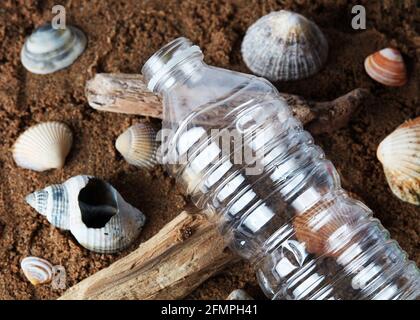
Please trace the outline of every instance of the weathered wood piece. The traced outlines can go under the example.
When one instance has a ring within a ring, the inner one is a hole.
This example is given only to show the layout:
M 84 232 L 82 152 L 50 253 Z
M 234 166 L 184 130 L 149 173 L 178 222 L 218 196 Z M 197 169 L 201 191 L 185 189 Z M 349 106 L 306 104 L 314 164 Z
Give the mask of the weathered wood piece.
M 86 93 L 89 105 L 97 110 L 139 115 L 162 119 L 162 105 L 160 97 L 147 89 L 142 76 L 138 74 L 103 74 L 96 74 L 94 78 L 88 81 L 86 88 Z M 299 96 L 282 93 L 281 96 L 288 101 L 295 115 L 307 128 L 312 134 L 330 133 L 346 125 L 353 114 L 357 112 L 364 100 L 369 96 L 369 90 L 358 88 L 334 100 L 326 102 L 318 102 L 308 101 Z
M 140 245 L 138 249 L 104 269 L 85 279 L 71 288 L 59 298 L 64 300 L 79 299 L 182 299 L 208 278 L 224 268 L 228 264 L 237 258 L 226 248 L 226 244 L 215 226 L 210 223 L 203 213 L 192 213 L 184 211 L 166 225 L 152 238 Z

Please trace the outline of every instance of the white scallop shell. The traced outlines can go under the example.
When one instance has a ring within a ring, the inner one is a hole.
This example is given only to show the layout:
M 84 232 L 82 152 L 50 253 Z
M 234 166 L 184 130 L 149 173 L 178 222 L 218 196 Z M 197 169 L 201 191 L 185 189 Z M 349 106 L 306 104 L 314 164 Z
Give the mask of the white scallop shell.
M 37 74 L 48 74 L 65 68 L 71 65 L 80 55 L 85 49 L 87 41 L 86 37 L 82 31 L 75 27 L 67 25 L 65 29 L 56 29 L 49 23 L 35 30 L 26 40 L 21 51 L 21 61 L 25 68 L 31 72 Z
M 377 156 L 384 168 L 384 171 L 389 185 L 394 194 L 402 200 L 416 205 L 420 205 L 420 117 L 406 122 L 400 126 L 380 143 L 377 150 Z
M 49 283 L 53 280 L 54 273 L 52 264 L 46 260 L 36 257 L 25 257 L 21 262 L 21 267 L 23 272 L 26 277 L 33 285 L 37 285 Z
M 95 177 L 81 175 L 69 179 L 61 185 L 54 185 L 28 195 L 25 200 L 36 210 L 47 217 L 48 221 L 57 227 L 71 231 L 78 242 L 84 247 L 95 252 L 110 253 L 120 251 L 132 243 L 140 233 L 146 217 L 137 209 L 128 204 L 110 184 Z
M 156 134 L 153 128 L 146 124 L 140 123 L 134 125 L 129 128 L 118 137 L 115 144 L 116 148 L 122 155 L 128 163 L 139 167 L 150 168 L 157 164 L 156 153 L 158 145 L 156 141 Z
M 69 127 L 64 123 L 52 121 L 54 122 L 47 122 L 36 125 L 28 129 L 19 136 L 13 147 L 13 157 L 17 165 L 23 168 L 29 169 L 37 171 L 41 171 L 64 167 L 65 159 L 71 148 L 73 140 L 73 136 Z
M 273 12 L 257 20 L 247 31 L 243 41 L 241 50 L 244 61 L 250 70 L 256 74 L 265 77 L 270 80 L 295 80 L 305 78 L 318 72 L 322 67 L 326 61 L 328 54 L 328 43 L 322 32 L 316 24 L 299 14 L 290 11 L 282 10 L 281 11 Z

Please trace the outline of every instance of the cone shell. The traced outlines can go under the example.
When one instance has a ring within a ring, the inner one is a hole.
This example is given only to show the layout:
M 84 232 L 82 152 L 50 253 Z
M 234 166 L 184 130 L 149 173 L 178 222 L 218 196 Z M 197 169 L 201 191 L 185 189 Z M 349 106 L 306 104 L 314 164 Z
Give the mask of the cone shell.
M 33 193 L 26 197 L 27 202 L 40 213 L 46 216 L 53 225 L 70 231 L 82 246 L 90 250 L 101 253 L 113 253 L 124 249 L 136 239 L 140 233 L 145 221 L 144 215 L 137 209 L 128 204 L 112 186 L 103 180 L 93 177 L 81 175 L 71 178 L 61 185 L 54 185 Z
M 296 215 L 293 222 L 296 238 L 301 242 L 305 244 L 305 247 L 308 252 L 319 256 L 323 255 L 333 257 L 337 257 L 350 245 L 351 239 L 347 236 L 351 233 L 348 231 L 354 229 L 357 225 L 357 221 L 360 216 L 355 206 L 340 199 L 324 201 L 301 214 Z
M 402 200 L 416 205 L 420 205 L 420 116 L 401 125 L 381 142 L 377 150 L 377 157 L 383 166 L 386 178 L 391 189 L 396 196 Z
M 37 74 L 48 74 L 70 66 L 80 55 L 84 51 L 87 42 L 86 37 L 83 32 L 75 27 L 67 25 L 65 29 L 54 29 L 51 24 L 45 24 L 36 30 L 27 38 L 21 51 L 21 61 L 25 68 L 31 72 Z
M 250 70 L 256 74 L 265 77 L 270 80 L 295 80 L 305 78 L 318 72 L 322 67 L 326 61 L 328 54 L 328 44 L 326 38 L 316 24 L 299 14 L 290 11 L 282 10 L 277 12 L 273 12 L 257 20 L 248 30 L 244 38 L 241 50 L 244 61 Z
M 156 154 L 158 145 L 156 141 L 156 134 L 153 128 L 146 124 L 141 123 L 133 125 L 129 128 L 117 138 L 115 145 L 117 150 L 120 152 L 127 162 L 138 167 L 151 168 L 157 163 Z
M 17 165 L 23 168 L 39 171 L 62 168 L 64 165 L 66 156 L 67 156 L 71 148 L 73 140 L 73 136 L 71 130 L 66 124 L 59 122 L 45 122 L 31 127 L 19 136 L 12 149 L 13 157 Z
M 405 65 L 401 54 L 398 50 L 390 48 L 385 48 L 369 56 L 365 60 L 365 69 L 369 76 L 373 79 L 384 85 L 389 86 L 395 87 L 402 86 L 407 82 L 407 74 Z
M 21 265 L 22 270 L 27 279 L 34 285 L 39 285 L 49 283 L 53 280 L 54 273 L 52 264 L 49 262 L 47 260 L 35 257 L 27 257 L 22 260 Z

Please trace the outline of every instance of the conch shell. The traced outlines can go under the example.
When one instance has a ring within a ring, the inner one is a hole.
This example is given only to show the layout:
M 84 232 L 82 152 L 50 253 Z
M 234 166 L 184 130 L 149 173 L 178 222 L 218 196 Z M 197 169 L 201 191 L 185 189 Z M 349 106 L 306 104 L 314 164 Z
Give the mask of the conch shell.
M 383 166 L 386 178 L 391 189 L 396 196 L 402 200 L 416 205 L 420 205 L 420 117 L 408 121 L 401 125 L 393 132 L 384 139 L 379 145 L 377 151 L 377 157 Z
M 145 217 L 142 212 L 125 202 L 119 193 L 109 183 L 94 177 L 82 175 L 68 179 L 64 184 L 50 186 L 27 196 L 26 200 L 36 211 L 45 216 L 50 223 L 59 228 L 70 231 L 82 246 L 90 250 L 101 253 L 113 253 L 121 250 L 128 246 L 138 237 L 145 222 Z

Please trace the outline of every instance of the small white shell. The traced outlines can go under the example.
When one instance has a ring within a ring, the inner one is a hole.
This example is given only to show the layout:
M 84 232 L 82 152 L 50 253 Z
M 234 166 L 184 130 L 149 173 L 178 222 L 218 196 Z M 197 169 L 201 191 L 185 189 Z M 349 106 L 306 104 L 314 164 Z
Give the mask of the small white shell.
M 380 143 L 377 150 L 377 156 L 379 160 L 383 165 L 386 178 L 391 189 L 396 196 L 402 200 L 416 205 L 420 205 L 420 117 L 406 122 L 400 126 Z
M 49 262 L 47 260 L 35 257 L 25 257 L 21 262 L 21 267 L 23 272 L 26 277 L 33 285 L 37 285 L 49 283 L 53 280 L 54 273 L 52 264 Z
M 59 122 L 46 122 L 33 126 L 20 135 L 14 145 L 12 150 L 14 159 L 17 165 L 23 168 L 39 171 L 43 171 L 51 169 L 60 168 L 64 166 L 66 156 L 67 156 L 72 146 L 73 136 L 70 129 L 66 124 Z
M 140 233 L 146 217 L 140 211 L 124 201 L 120 194 L 108 183 L 97 178 L 82 175 L 71 178 L 61 185 L 53 185 L 31 194 L 26 197 L 27 203 L 47 218 L 50 223 L 57 227 L 71 231 L 78 242 L 84 247 L 95 252 L 106 253 L 112 253 L 122 250 L 133 242 Z
M 281 11 L 273 12 L 257 20 L 247 31 L 243 41 L 241 50 L 244 61 L 250 70 L 254 73 L 273 81 L 282 80 L 286 81 L 305 78 L 318 72 L 324 64 L 328 55 L 328 44 L 326 38 L 316 24 L 299 14 L 290 11 L 282 10 Z
M 87 41 L 86 37 L 82 31 L 72 26 L 66 26 L 66 29 L 56 29 L 49 23 L 35 30 L 26 40 L 21 52 L 21 61 L 25 68 L 31 72 L 37 74 L 48 74 L 70 66 L 80 55 L 85 49 Z
M 254 300 L 247 292 L 241 289 L 237 289 L 233 291 L 232 291 L 226 299 L 227 300 Z
M 127 162 L 138 167 L 151 168 L 157 163 L 156 156 L 157 147 L 158 145 L 156 141 L 156 134 L 153 128 L 146 124 L 140 123 L 134 125 L 129 128 L 118 137 L 115 144 L 117 150 L 120 152 Z

